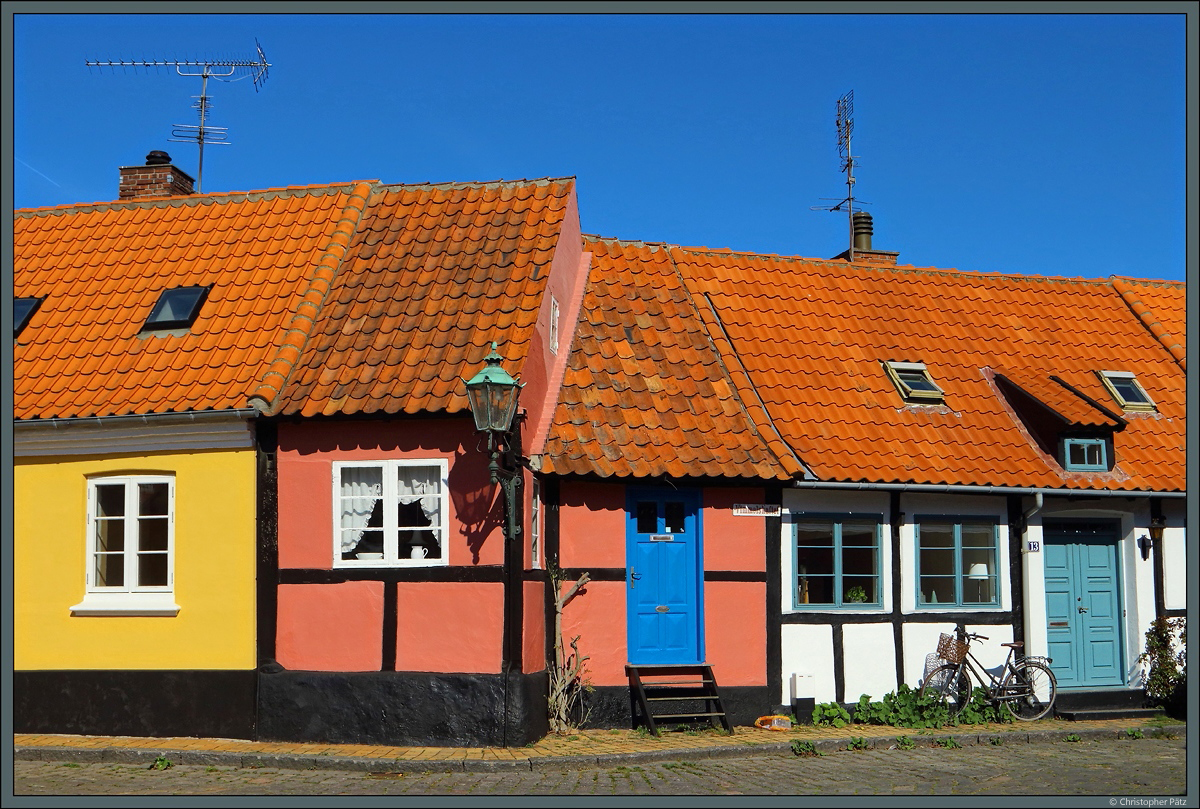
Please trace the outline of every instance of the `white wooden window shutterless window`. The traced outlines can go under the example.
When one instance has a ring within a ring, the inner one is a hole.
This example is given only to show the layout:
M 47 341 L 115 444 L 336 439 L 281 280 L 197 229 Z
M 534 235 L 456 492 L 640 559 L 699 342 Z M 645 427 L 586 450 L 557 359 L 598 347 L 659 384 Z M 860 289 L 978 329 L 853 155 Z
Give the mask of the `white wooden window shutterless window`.
M 162 475 L 129 475 L 93 478 L 88 481 L 87 557 L 86 590 L 84 601 L 70 608 L 75 615 L 176 615 L 180 609 L 174 602 L 174 478 Z
M 333 558 L 335 567 L 428 566 L 448 564 L 448 464 L 446 460 L 398 460 L 333 463 Z

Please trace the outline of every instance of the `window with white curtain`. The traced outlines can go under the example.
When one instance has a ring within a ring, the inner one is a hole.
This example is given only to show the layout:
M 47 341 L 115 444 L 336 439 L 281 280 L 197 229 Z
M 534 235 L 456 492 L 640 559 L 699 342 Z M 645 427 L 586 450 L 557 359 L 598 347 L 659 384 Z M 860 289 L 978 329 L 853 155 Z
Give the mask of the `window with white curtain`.
M 446 460 L 398 460 L 359 462 L 335 462 L 333 466 L 334 538 L 334 567 L 409 566 L 445 565 L 448 561 L 447 544 L 448 493 L 446 483 L 448 465 Z

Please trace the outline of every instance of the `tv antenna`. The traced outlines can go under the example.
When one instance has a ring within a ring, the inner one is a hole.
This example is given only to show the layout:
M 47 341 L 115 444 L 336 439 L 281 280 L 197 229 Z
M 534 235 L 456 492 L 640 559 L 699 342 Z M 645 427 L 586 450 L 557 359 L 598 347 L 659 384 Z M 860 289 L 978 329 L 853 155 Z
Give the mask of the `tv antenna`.
M 853 89 L 837 100 L 836 125 L 838 150 L 841 161 L 841 171 L 846 173 L 847 196 L 832 206 L 814 206 L 809 210 L 825 210 L 834 212 L 845 209 L 848 215 L 849 231 L 849 247 L 848 254 L 850 262 L 854 260 L 854 209 L 855 199 L 853 193 L 853 187 L 856 181 L 854 171 L 858 158 L 852 154 L 852 135 L 854 127 L 853 115 L 854 111 Z M 860 206 L 870 203 L 859 201 Z
M 227 127 L 219 127 L 206 123 L 212 105 L 206 89 L 209 78 L 225 82 L 239 81 L 250 77 L 257 92 L 265 84 L 270 66 L 260 45 L 256 39 L 256 56 L 251 59 L 155 60 L 133 60 L 87 61 L 87 67 L 112 68 L 154 68 L 173 67 L 178 75 L 201 78 L 201 95 L 192 97 L 197 100 L 191 107 L 198 111 L 199 125 L 174 124 L 170 141 L 196 143 L 199 151 L 199 165 L 197 175 L 197 190 L 202 192 L 204 152 L 205 145 L 232 145 L 226 140 L 228 133 Z

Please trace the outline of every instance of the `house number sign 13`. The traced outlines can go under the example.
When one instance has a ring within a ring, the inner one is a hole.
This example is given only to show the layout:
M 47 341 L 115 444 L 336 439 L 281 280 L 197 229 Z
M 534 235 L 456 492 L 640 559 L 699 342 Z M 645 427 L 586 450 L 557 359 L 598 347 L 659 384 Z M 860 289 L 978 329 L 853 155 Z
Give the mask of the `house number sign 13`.
M 1028 553 L 1035 553 L 1041 551 L 1041 542 L 1038 540 L 1026 540 L 1026 544 L 1025 551 Z

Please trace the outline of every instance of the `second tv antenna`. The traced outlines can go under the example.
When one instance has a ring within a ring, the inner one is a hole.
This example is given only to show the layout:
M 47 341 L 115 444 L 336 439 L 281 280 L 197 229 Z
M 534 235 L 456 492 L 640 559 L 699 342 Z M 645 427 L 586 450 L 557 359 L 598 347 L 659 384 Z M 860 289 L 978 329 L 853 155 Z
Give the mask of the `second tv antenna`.
M 855 183 L 854 169 L 857 164 L 857 157 L 853 155 L 851 146 L 854 123 L 853 118 L 854 110 L 853 89 L 837 100 L 836 122 L 838 150 L 841 161 L 841 171 L 846 173 L 847 196 L 833 206 L 813 206 L 811 210 L 840 211 L 844 205 L 848 215 L 849 229 L 849 245 L 848 256 L 850 261 L 854 261 L 854 202 L 853 187 Z M 860 201 L 860 205 L 869 204 Z
M 213 126 L 206 122 L 210 108 L 210 100 L 207 94 L 207 83 L 209 78 L 229 82 L 237 81 L 250 77 L 257 91 L 264 85 L 270 66 L 261 47 L 256 40 L 256 57 L 251 59 L 87 61 L 87 67 L 130 68 L 152 68 L 173 67 L 179 76 L 201 77 L 201 93 L 193 107 L 199 114 L 199 125 L 175 124 L 170 142 L 193 142 L 198 145 L 199 161 L 197 176 L 197 189 L 202 193 L 204 148 L 206 144 L 230 145 L 226 140 L 228 128 Z

